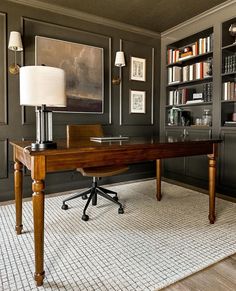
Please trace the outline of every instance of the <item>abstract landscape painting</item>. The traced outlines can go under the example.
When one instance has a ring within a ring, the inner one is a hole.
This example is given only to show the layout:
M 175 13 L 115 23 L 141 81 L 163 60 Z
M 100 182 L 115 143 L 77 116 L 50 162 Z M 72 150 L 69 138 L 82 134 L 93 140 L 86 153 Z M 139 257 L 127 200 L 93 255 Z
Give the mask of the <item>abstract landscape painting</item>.
M 53 111 L 75 112 L 90 113 L 103 113 L 104 101 L 104 76 L 103 53 L 103 48 L 59 40 L 38 36 L 35 37 L 35 63 L 38 65 L 43 65 L 57 67 L 64 69 L 66 74 L 66 84 L 67 106 L 66 108 L 54 108 Z

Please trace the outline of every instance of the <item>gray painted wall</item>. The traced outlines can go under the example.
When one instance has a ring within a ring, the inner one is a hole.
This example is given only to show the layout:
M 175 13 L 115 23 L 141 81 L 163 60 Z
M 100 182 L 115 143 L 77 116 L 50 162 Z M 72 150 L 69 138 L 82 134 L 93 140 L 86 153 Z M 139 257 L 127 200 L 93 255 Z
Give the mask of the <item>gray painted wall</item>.
M 29 107 L 21 108 L 19 100 L 19 77 L 8 74 L 7 67 L 14 61 L 12 52 L 7 49 L 9 35 L 12 30 L 21 31 L 25 51 L 17 54 L 17 62 L 22 65 L 31 65 L 35 63 L 34 55 L 35 49 L 34 40 L 37 35 L 96 46 L 104 48 L 105 89 L 105 114 L 58 113 L 54 113 L 54 137 L 59 138 L 65 137 L 66 124 L 102 123 L 107 134 L 122 134 L 131 136 L 144 135 L 159 135 L 159 100 L 160 66 L 160 38 L 133 32 L 126 30 L 115 29 L 111 27 L 98 24 L 63 15 L 56 14 L 45 10 L 28 7 L 1 0 L 0 5 L 0 113 L 0 201 L 14 199 L 13 182 L 13 175 L 12 148 L 8 141 L 26 139 L 35 139 L 35 116 L 34 109 Z M 88 186 L 89 180 L 81 177 L 78 173 L 71 172 L 55 173 L 46 176 L 46 193 L 75 189 Z M 154 163 L 131 165 L 129 172 L 103 181 L 107 183 L 154 176 Z M 130 89 L 147 90 L 147 113 L 142 115 L 138 114 L 130 114 L 128 109 Z M 129 80 L 130 60 L 131 56 L 146 58 L 147 64 L 147 81 L 143 83 Z M 115 52 L 119 50 L 121 43 L 126 56 L 127 66 L 122 69 L 123 78 L 122 87 L 111 85 L 111 77 L 119 74 L 119 69 L 114 66 Z M 31 180 L 29 172 L 24 170 L 24 197 L 31 195 Z

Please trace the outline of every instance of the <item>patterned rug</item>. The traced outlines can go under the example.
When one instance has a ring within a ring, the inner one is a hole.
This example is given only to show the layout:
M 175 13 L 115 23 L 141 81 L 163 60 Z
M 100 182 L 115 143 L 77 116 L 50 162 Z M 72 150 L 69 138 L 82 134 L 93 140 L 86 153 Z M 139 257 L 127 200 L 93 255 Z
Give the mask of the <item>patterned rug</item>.
M 236 204 L 217 199 L 217 220 L 214 225 L 210 225 L 207 218 L 208 208 L 208 199 L 207 195 L 166 183 L 162 183 L 163 200 L 158 203 L 155 198 L 155 180 L 149 180 L 129 184 L 110 186 L 111 190 L 118 191 L 120 200 L 125 206 L 125 214 L 117 214 L 118 206 L 100 197 L 97 206 L 90 206 L 88 210 L 90 218 L 88 222 L 81 221 L 82 209 L 85 201 L 81 199 L 70 201 L 71 208 L 66 211 L 61 210 L 61 202 L 66 196 L 46 198 L 45 236 L 45 266 L 46 276 L 43 287 L 36 288 L 33 280 L 34 264 L 32 211 L 31 202 L 25 202 L 23 206 L 23 215 L 24 233 L 17 237 L 14 231 L 14 223 L 15 212 L 14 205 L 0 206 L 0 219 L 1 223 L 0 240 L 1 255 L 0 264 L 0 290 L 15 290 L 19 291 L 36 290 L 117 291 L 134 291 L 159 290 L 166 286 L 206 267 L 236 252 Z

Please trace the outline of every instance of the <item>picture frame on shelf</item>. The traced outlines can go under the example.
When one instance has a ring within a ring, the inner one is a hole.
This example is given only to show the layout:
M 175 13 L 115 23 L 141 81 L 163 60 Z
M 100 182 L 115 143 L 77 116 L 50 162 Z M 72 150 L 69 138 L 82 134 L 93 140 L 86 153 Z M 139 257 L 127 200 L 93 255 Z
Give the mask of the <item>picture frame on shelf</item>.
M 146 80 L 146 59 L 144 58 L 135 57 L 131 57 L 130 75 L 130 80 L 138 81 L 142 81 L 145 82 Z
M 104 114 L 104 50 L 103 48 L 77 43 L 39 36 L 35 36 L 35 65 L 43 65 L 61 68 L 65 70 L 66 80 L 66 85 L 67 107 L 63 108 L 52 108 L 52 111 L 58 112 L 79 113 L 85 113 Z
M 130 92 L 129 113 L 133 113 L 144 114 L 146 113 L 146 91 L 144 91 L 130 90 Z

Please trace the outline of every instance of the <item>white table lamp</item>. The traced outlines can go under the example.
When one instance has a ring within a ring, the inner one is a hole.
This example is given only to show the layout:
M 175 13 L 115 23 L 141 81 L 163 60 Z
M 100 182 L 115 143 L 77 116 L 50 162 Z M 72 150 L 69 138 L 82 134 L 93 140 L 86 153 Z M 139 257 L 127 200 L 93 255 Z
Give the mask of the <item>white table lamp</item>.
M 26 66 L 21 68 L 20 69 L 20 105 L 29 106 L 34 106 L 39 107 L 36 111 L 36 142 L 31 144 L 32 150 L 40 150 L 45 149 L 56 148 L 57 146 L 52 137 L 52 112 L 46 109 L 46 106 L 55 107 L 66 107 L 65 80 L 65 71 L 59 68 L 44 66 Z

